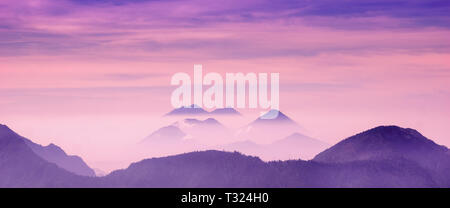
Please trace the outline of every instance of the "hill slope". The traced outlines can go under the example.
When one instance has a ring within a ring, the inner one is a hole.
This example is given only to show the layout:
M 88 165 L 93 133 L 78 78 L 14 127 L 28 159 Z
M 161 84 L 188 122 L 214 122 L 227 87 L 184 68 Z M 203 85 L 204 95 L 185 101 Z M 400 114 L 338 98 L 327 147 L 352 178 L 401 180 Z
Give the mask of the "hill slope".
M 79 176 L 69 172 L 59 167 L 55 164 L 47 161 L 41 158 L 28 147 L 22 137 L 17 134 L 4 125 L 0 125 L 0 187 L 66 187 L 87 186 L 88 177 Z

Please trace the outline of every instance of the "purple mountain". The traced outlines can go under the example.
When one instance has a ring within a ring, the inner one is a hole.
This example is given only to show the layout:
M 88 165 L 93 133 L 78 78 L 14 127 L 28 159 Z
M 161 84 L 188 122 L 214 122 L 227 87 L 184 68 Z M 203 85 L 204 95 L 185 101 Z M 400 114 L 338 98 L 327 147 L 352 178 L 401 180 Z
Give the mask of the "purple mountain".
M 63 187 L 88 186 L 90 177 L 79 176 L 61 168 L 54 163 L 49 162 L 39 156 L 28 146 L 23 138 L 4 125 L 0 125 L 0 187 Z
M 189 118 L 174 123 L 173 125 L 179 128 L 188 135 L 187 137 L 200 144 L 206 145 L 215 145 L 219 144 L 228 143 L 233 136 L 231 131 L 217 120 L 213 118 L 208 118 L 204 120 Z
M 450 161 L 449 150 L 447 147 L 439 145 L 424 136 L 414 129 L 405 128 L 401 128 L 397 126 L 381 126 L 366 131 L 348 138 L 319 154 L 314 159 L 313 161 L 329 163 L 345 163 L 359 161 L 370 161 L 393 160 L 402 159 L 414 162 L 423 168 L 427 169 L 438 183 L 450 186 L 450 177 L 447 176 L 450 171 Z
M 159 155 L 160 156 L 171 155 L 176 154 L 182 152 L 188 152 L 201 149 L 201 145 L 200 145 L 194 140 L 192 140 L 191 136 L 186 133 L 176 122 L 174 124 L 161 128 L 155 131 L 145 138 L 135 147 L 134 151 L 138 153 L 141 158 L 145 158 L 151 156 Z
M 341 164 L 324 164 L 311 161 L 292 160 L 292 161 L 266 163 L 255 157 L 246 156 L 236 152 L 201 151 L 166 157 L 148 159 L 132 164 L 126 169 L 115 171 L 103 178 L 104 186 L 111 187 L 238 187 L 439 187 L 426 170 L 408 161 L 364 161 Z
M 272 143 L 281 138 L 286 137 L 296 132 L 301 132 L 302 128 L 294 121 L 280 111 L 276 110 L 270 110 L 270 111 L 257 118 L 256 120 L 245 126 L 239 129 L 237 133 L 237 137 L 242 140 L 250 140 L 256 143 L 264 144 L 268 144 Z
M 342 149 L 340 144 L 335 145 L 317 156 L 316 160 L 310 161 L 297 160 L 272 162 L 266 163 L 255 157 L 250 157 L 237 153 L 231 153 L 215 151 L 194 152 L 168 157 L 148 159 L 133 164 L 127 169 L 116 171 L 105 177 L 109 180 L 117 183 L 111 186 L 136 187 L 450 187 L 447 169 L 434 165 L 421 165 L 421 158 L 412 156 L 411 152 L 419 152 L 424 153 L 436 151 L 439 156 L 448 156 L 448 150 L 423 137 L 415 130 L 396 127 L 377 127 L 377 128 L 364 132 L 341 142 L 345 144 L 350 141 L 359 144 Z M 372 151 L 377 151 L 391 148 L 391 156 L 381 157 L 360 157 L 357 155 L 370 155 Z M 336 160 L 333 158 L 343 158 L 339 155 L 355 151 L 359 153 L 351 155 L 357 159 L 348 158 Z M 446 158 L 431 157 L 438 160 L 438 164 L 445 164 Z M 399 146 L 399 154 L 403 157 L 396 157 L 395 150 Z M 298 135 L 294 135 L 287 140 L 297 139 Z M 119 184 L 118 181 L 127 181 L 129 184 Z M 335 154 L 328 157 L 324 156 L 330 152 Z M 400 143 L 407 146 L 402 148 Z M 397 141 L 391 142 L 394 137 Z M 342 152 L 332 151 L 336 149 Z M 396 147 L 392 150 L 391 145 Z
M 225 115 L 232 116 L 241 115 L 240 113 L 233 108 L 218 108 L 210 112 L 209 112 L 205 110 L 199 106 L 192 104 L 192 105 L 175 109 L 165 115 L 166 116 L 187 116 L 185 115 L 191 116 L 210 115 L 214 115 L 218 116 Z
M 291 135 L 275 142 L 271 144 L 271 148 L 276 149 L 280 152 L 284 151 L 289 159 L 312 159 L 315 155 L 329 147 L 330 145 L 324 142 L 314 138 L 309 137 L 299 133 L 295 133 Z
M 189 153 L 166 157 L 147 159 L 132 164 L 126 169 L 114 171 L 109 175 L 102 177 L 92 177 L 80 176 L 69 172 L 41 158 L 26 144 L 22 137 L 18 135 L 5 126 L 0 126 L 0 187 L 450 187 L 448 171 L 448 149 L 438 145 L 422 136 L 415 130 L 396 127 L 378 127 L 349 138 L 321 153 L 312 161 L 293 160 L 287 161 L 263 162 L 259 158 L 246 156 L 236 152 L 206 151 Z M 350 154 L 353 159 L 348 156 L 340 156 Z
M 48 162 L 53 163 L 64 169 L 68 171 L 79 175 L 88 176 L 95 176 L 94 172 L 80 157 L 73 155 L 68 155 L 59 147 L 53 144 L 47 146 L 43 146 L 35 143 L 28 139 L 20 136 L 19 136 L 29 148 L 40 157 Z M 13 132 L 6 126 L 1 124 L 0 128 L 0 132 L 3 132 L 7 134 Z
M 239 116 L 242 114 L 240 113 L 233 108 L 218 108 L 213 111 L 209 113 L 211 114 L 214 115 L 226 115 Z
M 316 155 L 331 146 L 317 139 L 312 138 L 299 133 L 295 133 L 269 144 L 257 144 L 251 141 L 245 141 L 237 142 L 222 146 L 216 149 L 222 149 L 228 151 L 238 151 L 250 155 L 257 156 L 266 161 L 279 160 L 300 159 L 307 160 L 311 159 Z
M 186 106 L 175 109 L 165 115 L 168 116 L 174 116 L 195 115 L 205 115 L 209 113 L 202 108 L 196 105 L 192 104 L 191 106 Z
M 282 124 L 280 123 L 285 124 L 298 125 L 293 120 L 284 114 L 280 111 L 276 110 L 271 110 L 267 112 L 254 121 L 253 124 L 275 124 L 273 123 Z
M 195 119 L 189 118 L 185 119 L 184 118 L 184 122 L 188 124 L 195 125 L 218 125 L 222 126 L 223 125 L 216 120 L 217 119 L 211 118 L 207 118 L 207 119 L 202 121 L 202 120 Z
M 154 132 L 147 137 L 141 142 L 145 143 L 149 143 L 147 142 L 154 143 L 169 143 L 181 141 L 186 134 L 177 127 L 173 125 L 171 125 L 159 129 Z
M 417 130 L 406 128 L 402 128 L 395 126 L 380 126 L 355 135 L 344 140 L 338 143 L 332 147 L 317 155 L 313 160 L 320 162 L 335 163 L 339 163 L 366 160 L 373 160 L 398 157 L 414 160 L 419 162 L 425 166 L 429 166 L 440 161 L 432 161 L 440 157 L 446 157 L 449 150 L 447 147 L 439 145 L 422 135 Z M 443 164 L 435 164 L 439 166 Z
M 54 163 L 60 167 L 66 170 L 79 175 L 86 176 L 95 176 L 94 170 L 89 167 L 79 156 L 73 155 L 68 155 L 58 146 L 51 144 L 47 146 L 43 146 L 32 142 L 31 140 L 24 138 L 25 143 L 39 156 L 49 162 Z

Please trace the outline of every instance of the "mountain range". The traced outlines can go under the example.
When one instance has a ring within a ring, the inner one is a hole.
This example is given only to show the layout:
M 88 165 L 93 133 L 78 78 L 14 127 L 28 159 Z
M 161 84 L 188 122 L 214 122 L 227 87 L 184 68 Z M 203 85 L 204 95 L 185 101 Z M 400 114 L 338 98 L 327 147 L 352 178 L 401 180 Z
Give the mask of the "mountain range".
M 193 152 L 165 157 L 147 159 L 131 164 L 128 168 L 114 171 L 104 177 L 93 177 L 81 176 L 70 172 L 44 159 L 33 151 L 26 143 L 24 139 L 6 126 L 0 126 L 0 187 L 7 187 L 450 187 L 450 178 L 448 171 L 450 166 L 449 151 L 446 147 L 436 144 L 416 131 L 395 126 L 382 126 L 371 129 L 346 139 L 320 153 L 312 161 L 294 160 L 265 162 L 257 157 L 247 156 L 237 152 L 209 151 Z
M 235 116 L 239 116 L 241 115 L 238 111 L 233 108 L 218 108 L 210 112 L 209 112 L 205 110 L 199 106 L 193 104 L 189 106 L 184 106 L 175 109 L 164 115 L 167 116 L 188 116 L 209 115 L 220 115 Z
M 270 113 L 276 113 L 279 117 L 268 119 L 265 113 L 254 121 L 236 132 L 228 128 L 214 118 L 207 118 L 203 120 L 192 118 L 183 119 L 161 128 L 153 132 L 140 143 L 138 148 L 146 155 L 154 155 L 156 149 L 170 149 L 170 152 L 164 151 L 165 155 L 169 155 L 175 153 L 209 149 L 231 151 L 236 151 L 250 155 L 257 156 L 266 161 L 275 160 L 300 159 L 312 159 L 315 155 L 329 147 L 329 145 L 319 140 L 304 135 L 298 132 L 298 125 L 283 113 L 271 111 Z M 261 142 L 265 138 L 270 138 L 270 143 L 266 144 Z M 250 131 L 242 131 L 243 128 L 248 128 Z
M 299 159 L 307 160 L 311 159 L 319 153 L 331 146 L 330 145 L 317 139 L 312 138 L 296 132 L 284 138 L 277 140 L 272 143 L 268 144 L 258 144 L 249 140 L 241 141 L 217 147 L 216 149 L 220 150 L 231 151 L 237 151 L 245 154 L 257 156 L 265 161 L 282 160 L 286 160 Z
M 23 138 L 4 125 L 0 125 L 0 187 L 70 187 L 74 185 L 83 186 L 87 184 L 91 177 L 80 176 L 70 172 L 58 166 L 57 164 L 47 161 L 37 154 L 28 146 Z
M 36 154 L 43 159 L 51 163 L 53 163 L 62 168 L 68 171 L 79 175 L 88 176 L 95 176 L 95 172 L 83 161 L 81 157 L 74 155 L 68 155 L 58 146 L 54 144 L 50 144 L 46 146 L 39 145 L 26 138 L 20 136 L 12 132 L 8 127 L 4 125 L 0 125 L 0 134 L 5 133 L 8 137 L 14 136 L 20 139 Z
M 277 139 L 282 138 L 289 136 L 294 133 L 303 131 L 302 127 L 290 118 L 280 111 L 276 110 L 271 110 L 258 117 L 257 119 L 243 127 L 237 130 L 236 137 L 240 140 L 247 140 L 252 141 L 256 143 L 269 144 L 275 142 Z

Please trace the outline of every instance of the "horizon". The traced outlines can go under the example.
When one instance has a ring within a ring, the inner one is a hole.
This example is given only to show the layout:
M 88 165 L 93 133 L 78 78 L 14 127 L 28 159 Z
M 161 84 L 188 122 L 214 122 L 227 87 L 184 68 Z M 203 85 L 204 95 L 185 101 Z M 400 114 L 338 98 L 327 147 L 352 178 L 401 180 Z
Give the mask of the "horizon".
M 135 156 L 122 161 L 117 162 L 117 160 L 111 165 L 106 165 L 101 167 L 93 166 L 81 156 L 81 159 L 91 168 L 97 173 L 108 174 L 114 171 L 124 169 L 129 167 L 129 165 L 148 159 L 163 158 L 179 155 L 183 155 L 195 152 L 206 152 L 211 151 L 226 152 L 230 153 L 237 152 L 243 155 L 248 156 L 256 157 L 260 159 L 264 162 L 295 160 L 300 160 L 309 161 L 319 154 L 341 142 L 352 137 L 381 128 L 395 127 L 401 129 L 417 131 L 416 129 L 394 125 L 379 125 L 371 128 L 362 130 L 339 140 L 334 144 L 324 143 L 329 146 L 313 154 L 313 157 L 306 158 L 298 157 L 298 155 L 285 159 L 265 159 L 263 153 L 254 153 L 243 152 L 239 150 L 227 149 L 225 145 L 217 149 L 217 146 L 204 146 L 207 148 L 198 148 L 194 145 L 194 149 L 186 150 L 177 150 L 171 153 L 153 153 L 153 156 L 144 156 L 141 154 L 137 157 Z M 178 122 L 187 120 L 204 121 L 211 119 L 218 120 L 213 117 L 203 115 L 199 117 L 198 115 L 192 115 L 185 117 L 187 115 L 173 115 L 169 117 L 178 118 L 177 122 L 168 125 L 169 126 L 173 126 Z M 45 144 L 41 144 L 36 141 L 25 136 L 15 130 L 6 124 L 0 123 L 0 125 L 8 128 L 13 132 L 28 139 L 37 144 L 44 146 L 55 145 L 61 148 L 58 144 L 53 143 Z M 292 136 L 297 136 L 297 135 L 309 137 L 301 133 L 301 131 L 297 131 L 283 138 L 279 138 L 273 141 L 275 143 L 283 140 Z M 448 148 L 447 145 L 444 145 L 430 138 L 418 131 L 423 136 L 428 139 L 437 144 Z M 73 153 L 74 154 L 69 153 L 63 148 L 61 149 L 68 155 L 80 156 L 79 154 Z M 237 140 L 236 143 L 244 142 L 245 143 L 249 142 L 254 143 L 250 140 Z M 136 151 L 136 144 L 134 144 L 131 149 L 127 149 L 127 151 Z M 221 118 L 226 118 L 226 117 L 234 119 L 239 116 L 233 115 L 223 117 Z M 129 156 L 129 152 L 123 151 L 121 157 L 125 155 Z M 151 134 L 139 142 L 141 145 Z M 312 139 L 320 142 L 324 142 L 313 137 Z M 236 144 L 231 141 L 229 144 Z M 280 116 L 284 114 L 280 111 Z M 95 175 L 99 177 L 104 175 Z M 159 128 L 162 129 L 167 126 Z M 259 144 L 258 142 L 253 144 Z M 152 133 L 158 132 L 156 131 Z
M 382 125 L 393 125 L 415 129 L 438 144 L 450 146 L 448 127 L 450 120 L 450 23 L 449 5 L 444 2 L 400 1 L 393 4 L 387 1 L 371 1 L 365 5 L 354 0 L 344 2 L 342 8 L 332 1 L 311 2 L 287 1 L 283 4 L 275 4 L 270 1 L 230 1 L 225 4 L 198 0 L 161 2 L 157 1 L 141 1 L 27 0 L 21 1 L 5 0 L 0 3 L 0 122 L 37 144 L 47 145 L 53 142 L 70 155 L 78 155 L 92 167 L 108 171 L 126 166 L 140 157 L 131 153 L 135 145 L 160 128 L 181 120 L 174 117 L 163 117 L 172 110 L 171 93 L 177 87 L 170 84 L 171 76 L 179 71 L 193 77 L 193 64 L 203 64 L 203 73 L 215 72 L 224 77 L 226 73 L 280 73 L 280 110 L 301 127 L 300 133 L 332 145 L 357 133 Z M 215 116 L 217 120 L 230 129 L 240 129 L 255 120 L 263 109 L 236 109 L 243 115 L 237 119 Z

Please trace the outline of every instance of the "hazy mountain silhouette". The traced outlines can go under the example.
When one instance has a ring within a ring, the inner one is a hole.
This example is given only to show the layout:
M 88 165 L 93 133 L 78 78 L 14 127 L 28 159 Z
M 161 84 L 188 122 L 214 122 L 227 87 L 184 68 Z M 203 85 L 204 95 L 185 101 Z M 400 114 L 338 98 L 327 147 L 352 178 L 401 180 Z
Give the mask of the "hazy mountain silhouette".
M 237 137 L 242 140 L 250 140 L 256 143 L 262 143 L 267 144 L 275 142 L 277 139 L 281 138 L 286 137 L 296 132 L 302 131 L 302 128 L 294 121 L 280 111 L 274 110 L 270 110 L 270 111 L 262 115 L 255 120 L 249 124 L 245 126 L 240 128 L 237 132 Z
M 233 135 L 231 131 L 217 120 L 213 118 L 208 118 L 204 120 L 189 118 L 173 123 L 172 125 L 177 127 L 187 134 L 187 138 L 191 139 L 195 141 L 204 145 L 211 145 L 227 143 L 231 140 Z
M 276 110 L 270 110 L 256 119 L 252 124 L 254 125 L 263 124 L 286 124 L 297 125 L 293 120 L 284 114 L 280 111 Z
M 79 157 L 75 155 L 68 155 L 59 147 L 53 144 L 47 146 L 43 146 L 35 143 L 28 139 L 23 137 L 16 134 L 18 138 L 22 139 L 27 146 L 35 153 L 43 159 L 51 163 L 53 163 L 64 169 L 68 171 L 79 175 L 88 176 L 95 176 L 94 171 Z M 14 133 L 6 126 L 1 124 L 0 129 L 0 134 L 3 133 L 6 135 L 11 135 Z
M 311 159 L 316 155 L 324 150 L 330 146 L 330 145 L 323 142 L 317 139 L 312 138 L 299 133 L 295 133 L 289 136 L 278 140 L 272 143 L 268 144 L 257 144 L 254 142 L 246 140 L 217 147 L 218 150 L 235 151 L 241 152 L 250 155 L 257 156 L 266 161 L 277 160 L 287 160 L 298 159 L 307 160 Z
M 238 111 L 233 108 L 218 108 L 210 112 L 209 112 L 205 110 L 199 106 L 194 104 L 193 104 L 189 106 L 184 106 L 173 110 L 166 114 L 165 116 L 200 116 L 205 115 L 220 116 L 224 115 L 225 116 L 234 116 L 241 115 Z
M 180 141 L 187 135 L 177 127 L 173 125 L 163 127 L 159 129 L 152 133 L 143 140 L 142 143 L 171 143 Z
M 381 126 L 369 130 L 348 138 L 319 154 L 314 159 L 314 161 L 332 163 L 342 163 L 354 161 L 380 160 L 389 159 L 397 159 L 399 158 L 413 161 L 422 167 L 428 169 L 440 183 L 444 183 L 450 186 L 450 178 L 447 176 L 450 171 L 450 162 L 449 151 L 447 147 L 439 145 L 422 135 L 417 130 L 406 128 L 401 128 L 397 126 Z
M 193 118 L 188 118 L 183 120 L 184 123 L 197 126 L 203 125 L 208 126 L 223 126 L 222 124 L 215 119 L 213 118 L 208 118 L 204 120 L 192 119 Z
M 102 177 L 88 177 L 75 175 L 41 158 L 28 147 L 22 138 L 5 126 L 0 126 L 0 187 L 450 187 L 447 165 L 448 149 L 438 145 L 422 136 L 415 130 L 396 127 L 378 127 L 349 138 L 321 153 L 314 160 L 308 161 L 299 160 L 264 162 L 256 157 L 246 156 L 236 152 L 206 151 L 188 153 L 166 157 L 147 159 L 132 164 L 126 169 L 114 171 L 106 176 Z
M 0 187 L 66 187 L 87 186 L 89 180 L 89 177 L 78 176 L 59 167 L 55 164 L 47 161 L 38 156 L 25 142 L 23 138 L 4 125 L 0 125 Z
M 68 155 L 58 146 L 54 144 L 50 144 L 46 146 L 43 146 L 35 143 L 28 139 L 24 138 L 25 143 L 39 156 L 49 162 L 54 163 L 60 167 L 66 170 L 79 175 L 88 176 L 95 176 L 94 170 L 89 167 L 79 156 L 73 155 Z
M 279 151 L 272 151 L 272 154 L 275 156 L 277 153 L 282 152 L 291 159 L 312 159 L 313 157 L 327 148 L 331 146 L 330 145 L 317 139 L 309 137 L 299 133 L 294 133 L 294 134 L 279 140 L 275 142 L 270 145 L 272 149 L 276 149 Z
M 218 108 L 209 113 L 213 115 L 224 115 L 239 116 L 242 114 L 238 112 L 238 111 L 233 108 Z
M 344 140 L 338 143 L 332 147 L 317 155 L 314 159 L 315 161 L 326 162 L 344 162 L 364 160 L 370 160 L 397 157 L 401 157 L 418 161 L 424 161 L 431 162 L 433 156 L 444 156 L 448 153 L 448 149 L 444 146 L 439 145 L 423 136 L 417 131 L 413 129 L 407 129 L 396 126 L 380 126 L 355 135 Z
M 426 170 L 408 161 L 397 160 L 387 161 L 363 161 L 340 164 L 324 164 L 312 161 L 300 161 L 302 160 L 279 162 L 272 162 L 266 163 L 255 157 L 246 156 L 236 152 L 205 151 L 189 153 L 167 157 L 147 159 L 130 165 L 127 169 L 115 171 L 102 179 L 106 187 L 434 187 L 438 186 Z
M 177 116 L 194 115 L 205 115 L 209 113 L 202 108 L 196 105 L 193 104 L 189 106 L 185 106 L 178 108 L 177 108 L 166 114 L 166 116 Z
M 164 156 L 177 154 L 181 152 L 188 152 L 198 150 L 203 150 L 203 145 L 196 140 L 192 139 L 192 136 L 188 135 L 187 133 L 180 129 L 176 122 L 174 124 L 167 126 L 161 128 L 155 131 L 138 143 L 133 150 L 137 155 L 138 153 L 138 158 L 145 158 L 156 155 L 160 156 Z
M 133 164 L 127 169 L 116 171 L 105 177 L 109 186 L 130 187 L 449 187 L 448 180 L 450 176 L 439 167 L 434 165 L 428 167 L 421 165 L 421 157 L 398 157 L 394 155 L 383 157 L 354 159 L 350 159 L 339 162 L 316 159 L 311 161 L 294 160 L 288 161 L 279 161 L 266 163 L 255 157 L 246 156 L 236 152 L 234 153 L 215 151 L 205 151 L 189 153 L 168 157 L 148 159 Z M 352 148 L 361 149 L 360 153 L 374 149 L 382 149 L 391 146 L 384 141 L 391 141 L 393 136 L 406 145 L 401 152 L 420 152 L 437 151 L 448 157 L 448 153 L 444 147 L 437 145 L 420 135 L 417 131 L 395 127 L 378 127 L 350 138 L 375 138 L 381 142 L 357 142 L 362 146 L 349 146 L 350 150 L 342 149 L 340 144 L 334 145 L 319 156 L 336 148 L 345 151 L 353 152 Z M 413 145 L 407 145 L 411 138 Z M 119 183 L 127 180 L 127 184 Z M 298 135 L 286 139 L 293 139 Z

